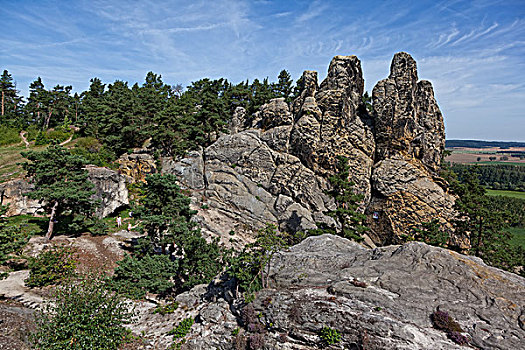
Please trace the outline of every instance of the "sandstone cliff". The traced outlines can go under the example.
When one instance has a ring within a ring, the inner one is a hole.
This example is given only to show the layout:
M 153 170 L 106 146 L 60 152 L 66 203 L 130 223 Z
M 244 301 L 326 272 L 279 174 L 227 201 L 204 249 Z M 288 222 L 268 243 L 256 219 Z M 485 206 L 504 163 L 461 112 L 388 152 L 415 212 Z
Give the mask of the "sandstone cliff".
M 324 214 L 334 206 L 333 200 L 324 194 L 328 187 L 327 177 L 335 170 L 337 156 L 342 155 L 348 159 L 356 192 L 365 195 L 360 209 L 367 215 L 367 222 L 371 229 L 368 234 L 376 244 L 398 243 L 401 235 L 411 231 L 412 226 L 438 218 L 445 228 L 450 229 L 449 221 L 454 215 L 453 207 L 454 199 L 447 191 L 438 175 L 445 139 L 443 118 L 435 100 L 430 82 L 418 80 L 416 63 L 408 53 L 398 53 L 393 58 L 390 76 L 376 85 L 373 91 L 373 112 L 368 111 L 363 100 L 364 84 L 360 61 L 356 56 L 336 56 L 330 64 L 327 76 L 319 86 L 316 72 L 306 70 L 301 78 L 302 92 L 290 106 L 282 99 L 274 99 L 250 117 L 243 108 L 238 108 L 233 116 L 229 134 L 223 135 L 208 148 L 192 153 L 180 162 L 164 161 L 163 171 L 179 175 L 182 185 L 193 191 L 194 207 L 200 211 L 197 218 L 210 233 L 222 236 L 233 229 L 242 237 L 269 222 L 278 223 L 281 229 L 294 231 L 311 229 L 319 222 L 331 222 L 331 218 Z

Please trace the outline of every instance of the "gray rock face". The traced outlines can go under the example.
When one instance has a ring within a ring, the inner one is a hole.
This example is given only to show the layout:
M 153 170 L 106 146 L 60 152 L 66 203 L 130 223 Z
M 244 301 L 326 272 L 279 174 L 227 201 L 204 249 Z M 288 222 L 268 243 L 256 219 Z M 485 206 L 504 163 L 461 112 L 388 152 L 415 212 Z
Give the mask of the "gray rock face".
M 102 218 L 111 214 L 119 207 L 129 204 L 128 197 L 128 191 L 126 185 L 127 178 L 117 172 L 107 168 L 91 166 L 88 166 L 87 169 L 89 173 L 88 179 L 96 186 L 94 188 L 95 192 L 94 197 L 102 202 L 96 212 L 97 217 Z
M 16 179 L 0 184 L 0 205 L 10 205 L 6 216 L 27 215 L 34 215 L 42 211 L 42 204 L 23 195 L 35 188 L 26 181 L 22 179 Z
M 325 235 L 310 238 L 274 257 L 270 274 L 271 288 L 259 292 L 253 304 L 258 321 L 265 330 L 263 334 L 267 349 L 316 349 L 323 344 L 318 333 L 325 325 L 341 332 L 341 342 L 332 348 L 357 349 L 465 349 L 451 341 L 444 332 L 433 327 L 430 315 L 436 310 L 447 311 L 461 326 L 473 346 L 482 349 L 520 349 L 525 341 L 525 278 L 487 266 L 480 259 L 459 254 L 448 250 L 414 242 L 399 246 L 390 246 L 369 250 L 338 236 Z M 225 337 L 219 332 L 210 334 L 206 338 L 192 337 L 190 349 L 210 348 L 230 349 L 233 336 L 229 335 Z M 241 330 L 241 335 L 247 338 L 253 334 Z M 206 347 L 211 344 L 223 344 L 216 347 Z
M 105 217 L 111 214 L 119 207 L 129 204 L 128 199 L 128 191 L 126 187 L 127 177 L 121 175 L 115 171 L 105 168 L 89 166 L 86 168 L 89 173 L 88 179 L 95 185 L 94 189 L 96 193 L 94 195 L 95 199 L 99 200 L 101 204 L 96 213 L 97 217 Z M 30 199 L 23 195 L 33 189 L 33 185 L 29 184 L 25 179 L 19 179 L 0 184 L 1 205 L 5 205 L 9 204 L 8 216 L 12 216 L 25 214 L 29 215 L 44 214 L 42 204 L 38 201 Z
M 331 221 L 325 214 L 333 207 L 333 201 L 324 194 L 329 185 L 327 179 L 336 170 L 337 156 L 347 157 L 351 171 L 350 180 L 355 183 L 354 189 L 365 197 L 359 209 L 367 214 L 371 237 L 376 244 L 397 243 L 401 235 L 409 232 L 415 225 L 438 218 L 445 228 L 450 229 L 449 219 L 454 216 L 453 206 L 454 198 L 440 185 L 444 182 L 436 176 L 444 146 L 444 126 L 442 116 L 434 98 L 431 84 L 426 81 L 418 81 L 416 63 L 407 53 L 399 53 L 394 56 L 389 77 L 376 85 L 373 94 L 374 113 L 368 111 L 363 101 L 364 82 L 359 58 L 352 56 L 337 56 L 331 61 L 326 79 L 319 85 L 316 72 L 305 71 L 301 79 L 302 91 L 289 107 L 283 98 L 272 100 L 252 116 L 248 116 L 243 108 L 237 108 L 230 125 L 230 134 L 221 136 L 216 142 L 202 152 L 192 153 L 182 161 L 163 164 L 163 171 L 179 174 L 183 186 L 193 191 L 195 210 L 205 205 L 207 211 L 199 211 L 200 221 L 213 234 L 223 236 L 232 230 L 243 231 L 247 234 L 267 222 L 278 223 L 280 227 L 294 231 L 314 228 L 316 222 Z
M 248 235 L 255 230 L 263 227 L 268 223 L 276 223 L 285 228 L 295 231 L 315 228 L 314 213 L 322 217 L 324 212 L 332 205 L 332 200 L 323 193 L 327 185 L 325 180 L 303 165 L 298 157 L 282 152 L 291 128 L 283 125 L 264 132 L 258 129 L 247 130 L 231 135 L 223 135 L 211 146 L 201 152 L 192 152 L 185 158 L 169 166 L 164 166 L 162 171 L 178 174 L 182 186 L 191 189 L 195 200 L 194 209 L 198 210 L 197 220 L 204 226 L 204 231 L 229 240 L 228 232 L 233 231 L 241 235 Z

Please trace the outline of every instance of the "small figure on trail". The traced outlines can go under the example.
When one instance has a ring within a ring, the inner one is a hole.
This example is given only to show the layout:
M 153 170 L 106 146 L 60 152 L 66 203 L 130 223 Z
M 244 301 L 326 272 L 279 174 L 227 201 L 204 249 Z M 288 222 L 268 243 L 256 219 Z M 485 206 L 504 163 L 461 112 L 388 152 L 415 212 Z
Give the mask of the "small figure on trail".
M 122 224 L 122 219 L 120 216 L 116 218 L 117 227 L 120 228 Z
M 131 231 L 133 227 L 132 226 L 130 222 L 128 225 L 128 231 Z
M 129 217 L 132 218 L 133 216 L 133 212 L 131 211 L 129 211 Z

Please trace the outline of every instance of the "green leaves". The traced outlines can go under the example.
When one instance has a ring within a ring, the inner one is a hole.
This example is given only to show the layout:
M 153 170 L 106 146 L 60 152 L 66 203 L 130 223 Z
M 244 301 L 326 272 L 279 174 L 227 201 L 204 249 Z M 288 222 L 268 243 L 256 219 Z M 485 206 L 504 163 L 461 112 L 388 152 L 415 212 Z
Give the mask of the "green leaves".
M 42 201 L 45 201 L 45 209 L 51 215 L 48 233 L 49 238 L 51 236 L 55 218 L 61 216 L 65 211 L 69 211 L 73 214 L 81 214 L 89 217 L 94 211 L 98 203 L 92 198 L 94 185 L 88 179 L 88 172 L 84 168 L 86 161 L 82 158 L 73 154 L 67 149 L 58 145 L 52 145 L 43 151 L 39 152 L 32 151 L 28 152 L 21 152 L 23 156 L 31 161 L 23 164 L 31 183 L 35 185 L 35 189 L 26 194 L 30 198 Z
M 337 220 L 341 226 L 340 230 L 325 224 L 318 224 L 319 228 L 310 232 L 315 235 L 324 233 L 337 234 L 343 237 L 359 241 L 364 240 L 360 235 L 368 229 L 364 224 L 366 217 L 363 213 L 357 211 L 359 204 L 362 200 L 363 196 L 355 193 L 353 189 L 354 184 L 349 179 L 350 173 L 347 159 L 339 155 L 337 158 L 336 172 L 333 176 L 329 177 L 329 181 L 332 187 L 327 193 L 335 199 L 336 209 L 328 212 L 327 214 Z
M 117 263 L 118 265 L 109 284 L 112 290 L 118 291 L 121 294 L 133 299 L 140 299 L 144 297 L 147 292 L 160 294 L 164 294 L 171 290 L 175 285 L 173 281 L 173 277 L 177 270 L 177 264 L 171 261 L 167 255 L 147 255 L 141 258 L 134 257 L 127 254 L 125 258 Z
M 28 265 L 30 270 L 30 276 L 25 280 L 25 284 L 30 287 L 42 287 L 59 283 L 69 278 L 74 275 L 76 267 L 76 260 L 74 259 L 75 249 L 69 246 L 59 245 L 61 246 L 53 246 L 48 250 L 43 251 L 35 258 L 31 258 Z
M 88 275 L 76 281 L 72 281 L 66 285 L 57 288 L 54 297 L 54 301 L 44 306 L 43 310 L 37 313 L 36 320 L 36 331 L 31 335 L 35 349 L 48 350 L 117 350 L 124 341 L 128 332 L 123 325 L 131 321 L 132 314 L 123 300 L 116 294 L 108 291 L 100 275 Z

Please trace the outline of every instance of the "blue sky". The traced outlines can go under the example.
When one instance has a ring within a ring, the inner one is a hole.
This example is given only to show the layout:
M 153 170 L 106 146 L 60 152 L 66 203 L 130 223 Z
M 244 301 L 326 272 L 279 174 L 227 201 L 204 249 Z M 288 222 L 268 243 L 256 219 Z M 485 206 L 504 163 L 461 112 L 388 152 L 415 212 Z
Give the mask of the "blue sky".
M 57 84 L 72 85 L 76 92 L 88 89 L 90 77 L 98 77 L 108 84 L 117 79 L 142 83 L 148 70 L 161 74 L 165 83 L 186 85 L 203 77 L 217 78 L 224 77 L 233 82 L 249 79 L 268 77 L 273 81 L 281 69 L 287 69 L 296 80 L 304 70 L 318 70 L 321 79 L 325 77 L 328 65 L 333 55 L 357 55 L 362 61 L 367 90 L 371 91 L 375 83 L 388 75 L 391 58 L 398 51 L 408 51 L 418 62 L 419 78 L 431 81 L 446 123 L 447 138 L 525 141 L 525 0 L 490 1 L 486 0 L 464 1 L 349 1 L 236 1 L 232 0 L 194 1 L 134 1 L 130 0 L 42 1 L 0 0 L 0 14 L 3 24 L 0 34 L 0 69 L 9 69 L 22 93 L 26 96 L 29 83 L 40 75 L 48 89 Z

